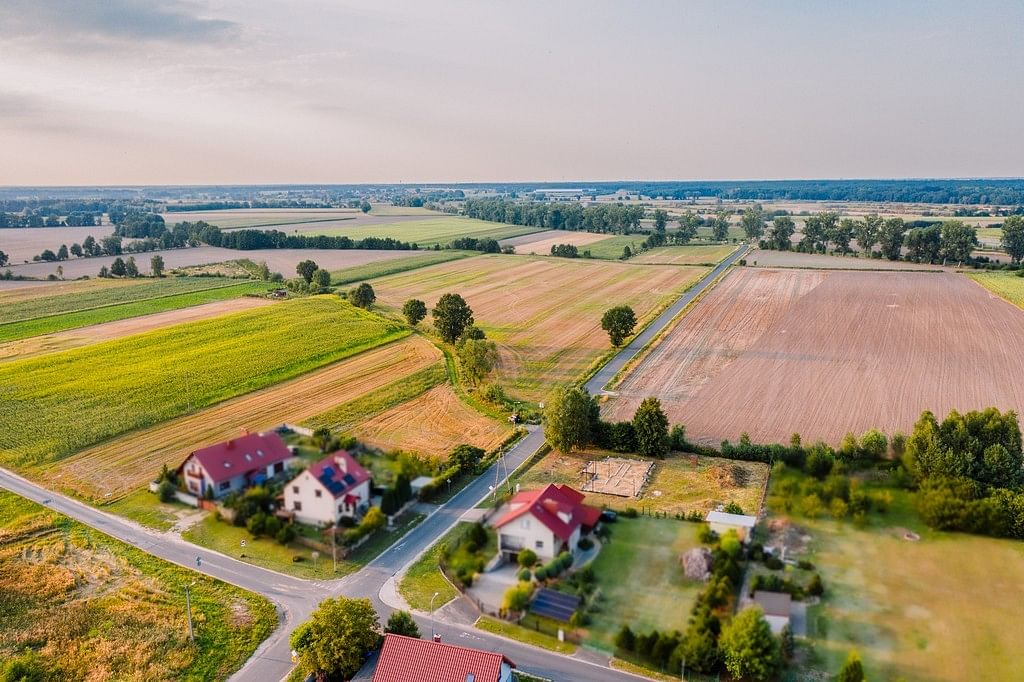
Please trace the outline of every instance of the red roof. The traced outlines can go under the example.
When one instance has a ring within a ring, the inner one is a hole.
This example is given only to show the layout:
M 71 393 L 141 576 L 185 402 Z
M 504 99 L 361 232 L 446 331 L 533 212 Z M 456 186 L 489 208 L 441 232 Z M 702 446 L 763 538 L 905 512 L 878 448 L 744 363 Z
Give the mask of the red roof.
M 287 446 L 276 432 L 249 434 L 194 451 L 189 457 L 195 457 L 215 484 L 258 470 L 264 470 L 268 466 L 287 460 L 292 456 Z
M 317 480 L 337 499 L 355 487 L 370 479 L 369 473 L 346 451 L 340 450 L 309 467 L 308 471 Z
M 549 484 L 545 489 L 520 492 L 513 497 L 509 503 L 512 510 L 495 523 L 495 527 L 503 526 L 527 513 L 531 514 L 563 541 L 569 540 L 575 530 L 581 525 L 595 526 L 601 510 L 582 504 L 585 495 L 568 486 Z
M 475 682 L 499 682 L 503 662 L 514 668 L 514 664 L 501 654 L 472 649 L 429 640 L 424 640 L 388 633 L 385 637 L 372 682 L 408 682 L 414 680 L 423 680 L 427 682 L 466 682 L 471 673 Z

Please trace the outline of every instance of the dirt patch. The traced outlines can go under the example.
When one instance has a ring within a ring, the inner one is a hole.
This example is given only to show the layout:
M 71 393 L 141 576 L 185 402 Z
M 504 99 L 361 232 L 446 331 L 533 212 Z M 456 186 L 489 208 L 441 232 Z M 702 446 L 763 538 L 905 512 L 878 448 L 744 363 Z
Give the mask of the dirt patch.
M 581 473 L 583 480 L 581 491 L 613 495 L 632 498 L 639 497 L 647 483 L 653 466 L 653 461 L 612 457 L 608 457 L 601 460 L 588 461 Z
M 787 557 L 794 555 L 801 555 L 805 553 L 812 538 L 805 530 L 791 523 L 787 518 L 774 518 L 769 521 L 768 528 L 769 537 L 763 546 L 773 549 L 777 554 Z

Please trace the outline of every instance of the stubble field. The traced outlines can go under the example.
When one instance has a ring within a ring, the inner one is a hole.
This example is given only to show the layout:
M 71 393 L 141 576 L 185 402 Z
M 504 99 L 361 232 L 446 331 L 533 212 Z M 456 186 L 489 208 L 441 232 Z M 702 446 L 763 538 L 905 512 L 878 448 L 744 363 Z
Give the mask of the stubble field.
M 390 223 L 370 224 L 343 224 L 339 226 L 315 231 L 315 233 L 336 236 L 346 236 L 354 240 L 362 239 L 367 237 L 390 238 L 417 244 L 421 247 L 439 244 L 446 247 L 453 239 L 461 237 L 488 238 L 499 240 L 541 231 L 541 228 L 506 224 L 455 216 L 441 216 Z
M 1020 339 L 1024 337 L 1024 313 L 987 293 L 967 278 L 950 273 L 808 271 L 740 268 L 730 274 L 662 339 L 617 388 L 618 395 L 603 407 L 607 417 L 629 419 L 641 399 L 651 394 L 660 397 L 671 422 L 685 424 L 689 438 L 712 444 L 748 433 L 755 442 L 786 442 L 795 431 L 807 441 L 821 439 L 837 444 L 846 432 L 860 433 L 872 427 L 907 432 L 925 408 L 944 415 L 951 409 L 968 410 L 992 406 L 1019 411 L 1024 402 L 1024 355 L 1019 352 Z
M 514 246 L 517 254 L 549 255 L 553 245 L 564 244 L 570 244 L 579 247 L 580 251 L 585 250 L 586 245 L 607 239 L 609 235 L 577 231 L 557 230 L 545 230 L 522 236 L 502 240 L 502 246 Z

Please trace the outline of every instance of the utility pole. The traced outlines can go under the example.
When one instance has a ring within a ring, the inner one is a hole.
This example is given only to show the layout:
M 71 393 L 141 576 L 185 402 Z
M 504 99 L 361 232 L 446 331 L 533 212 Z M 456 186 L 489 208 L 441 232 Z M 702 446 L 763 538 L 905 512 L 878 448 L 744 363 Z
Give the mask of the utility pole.
M 194 635 L 193 622 L 190 601 L 190 587 L 195 586 L 195 581 L 190 584 L 185 586 L 186 602 L 188 625 L 188 634 L 190 642 L 194 644 Z
M 337 561 L 336 544 L 336 540 L 337 524 L 331 529 L 332 547 L 333 571 L 335 575 L 337 572 Z

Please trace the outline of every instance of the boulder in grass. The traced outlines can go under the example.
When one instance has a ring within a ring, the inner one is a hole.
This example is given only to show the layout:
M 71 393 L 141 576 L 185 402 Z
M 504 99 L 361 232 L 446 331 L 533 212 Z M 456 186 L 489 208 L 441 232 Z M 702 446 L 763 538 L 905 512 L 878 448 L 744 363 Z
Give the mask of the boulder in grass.
M 692 580 L 706 581 L 710 578 L 713 566 L 713 560 L 711 551 L 705 547 L 695 547 L 680 555 L 680 562 L 683 568 L 685 577 Z

